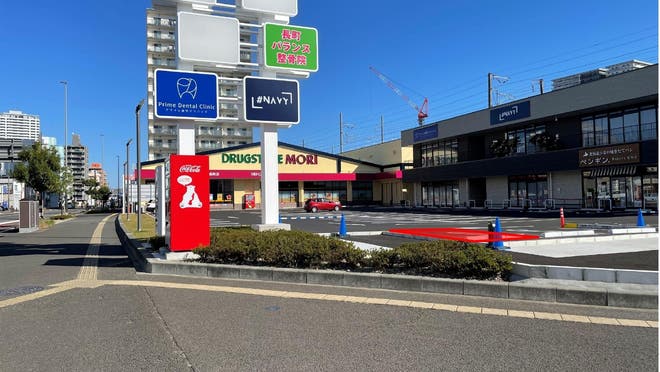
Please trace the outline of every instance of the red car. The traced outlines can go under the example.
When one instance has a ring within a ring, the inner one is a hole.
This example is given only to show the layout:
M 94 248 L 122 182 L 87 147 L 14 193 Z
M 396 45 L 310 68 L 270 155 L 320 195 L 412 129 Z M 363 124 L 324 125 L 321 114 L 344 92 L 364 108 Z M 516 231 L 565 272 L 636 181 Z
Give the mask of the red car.
M 324 198 L 310 198 L 312 199 L 307 199 L 305 203 L 304 208 L 307 212 L 311 212 L 315 213 L 319 210 L 330 210 L 339 211 L 341 207 L 341 203 L 338 201 L 331 201 Z

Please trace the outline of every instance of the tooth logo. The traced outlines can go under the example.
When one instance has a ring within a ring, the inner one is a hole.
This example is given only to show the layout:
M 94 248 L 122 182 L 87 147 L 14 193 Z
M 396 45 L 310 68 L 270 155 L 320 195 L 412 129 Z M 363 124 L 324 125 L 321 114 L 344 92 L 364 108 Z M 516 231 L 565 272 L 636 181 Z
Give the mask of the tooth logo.
M 195 99 L 197 92 L 197 84 L 195 80 L 191 78 L 179 78 L 177 81 L 177 91 L 180 99 L 181 98 L 188 93 L 192 99 Z

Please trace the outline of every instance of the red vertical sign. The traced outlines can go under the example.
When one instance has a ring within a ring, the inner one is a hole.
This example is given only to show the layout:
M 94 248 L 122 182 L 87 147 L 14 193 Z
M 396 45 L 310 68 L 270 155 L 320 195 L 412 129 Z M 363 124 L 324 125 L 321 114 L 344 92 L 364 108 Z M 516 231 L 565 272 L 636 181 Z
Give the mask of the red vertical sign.
M 200 246 L 208 246 L 210 242 L 209 177 L 209 161 L 208 156 L 187 155 L 170 155 L 170 203 L 169 207 L 170 215 L 170 251 L 189 251 Z

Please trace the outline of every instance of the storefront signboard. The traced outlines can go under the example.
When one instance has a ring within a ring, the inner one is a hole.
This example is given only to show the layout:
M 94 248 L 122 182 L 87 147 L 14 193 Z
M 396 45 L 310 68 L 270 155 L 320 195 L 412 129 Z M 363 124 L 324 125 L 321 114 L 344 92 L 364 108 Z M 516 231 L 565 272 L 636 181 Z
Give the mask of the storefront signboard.
M 297 80 L 279 79 L 273 79 L 251 76 L 246 76 L 243 81 L 244 91 L 244 119 L 249 122 L 270 123 L 297 124 L 299 121 L 299 85 Z
M 490 113 L 490 125 L 496 125 L 529 117 L 531 114 L 530 105 L 530 101 L 524 101 L 516 104 L 509 105 L 491 110 Z
M 579 151 L 579 167 L 595 167 L 622 164 L 638 163 L 640 160 L 640 152 L 638 143 L 629 144 L 585 149 Z
M 157 118 L 192 119 L 216 119 L 218 115 L 218 90 L 217 75 L 210 73 L 205 73 L 157 69 L 155 73 L 154 94 L 154 113 Z
M 208 156 L 201 155 L 170 155 L 169 190 L 170 194 L 169 207 L 170 218 L 169 223 L 169 242 L 171 251 L 189 251 L 200 246 L 208 246 L 210 242 L 210 232 L 209 221 L 210 217 L 209 202 L 209 161 Z
M 413 141 L 418 142 L 438 138 L 438 129 L 437 125 L 431 125 L 429 126 L 420 128 L 413 131 Z
M 264 33 L 265 37 L 264 48 L 265 63 L 266 67 L 272 68 L 313 72 L 318 71 L 318 31 L 314 28 L 268 23 L 264 23 Z

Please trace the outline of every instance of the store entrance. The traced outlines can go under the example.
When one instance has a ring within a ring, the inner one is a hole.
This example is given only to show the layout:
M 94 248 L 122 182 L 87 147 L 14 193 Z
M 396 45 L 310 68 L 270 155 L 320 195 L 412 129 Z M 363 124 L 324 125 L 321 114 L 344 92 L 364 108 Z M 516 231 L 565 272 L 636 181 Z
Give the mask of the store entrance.
M 656 174 L 637 175 L 625 176 L 610 176 L 592 177 L 590 172 L 584 172 L 583 177 L 583 204 L 585 208 L 591 208 L 604 210 L 634 208 L 657 209 L 658 178 Z

